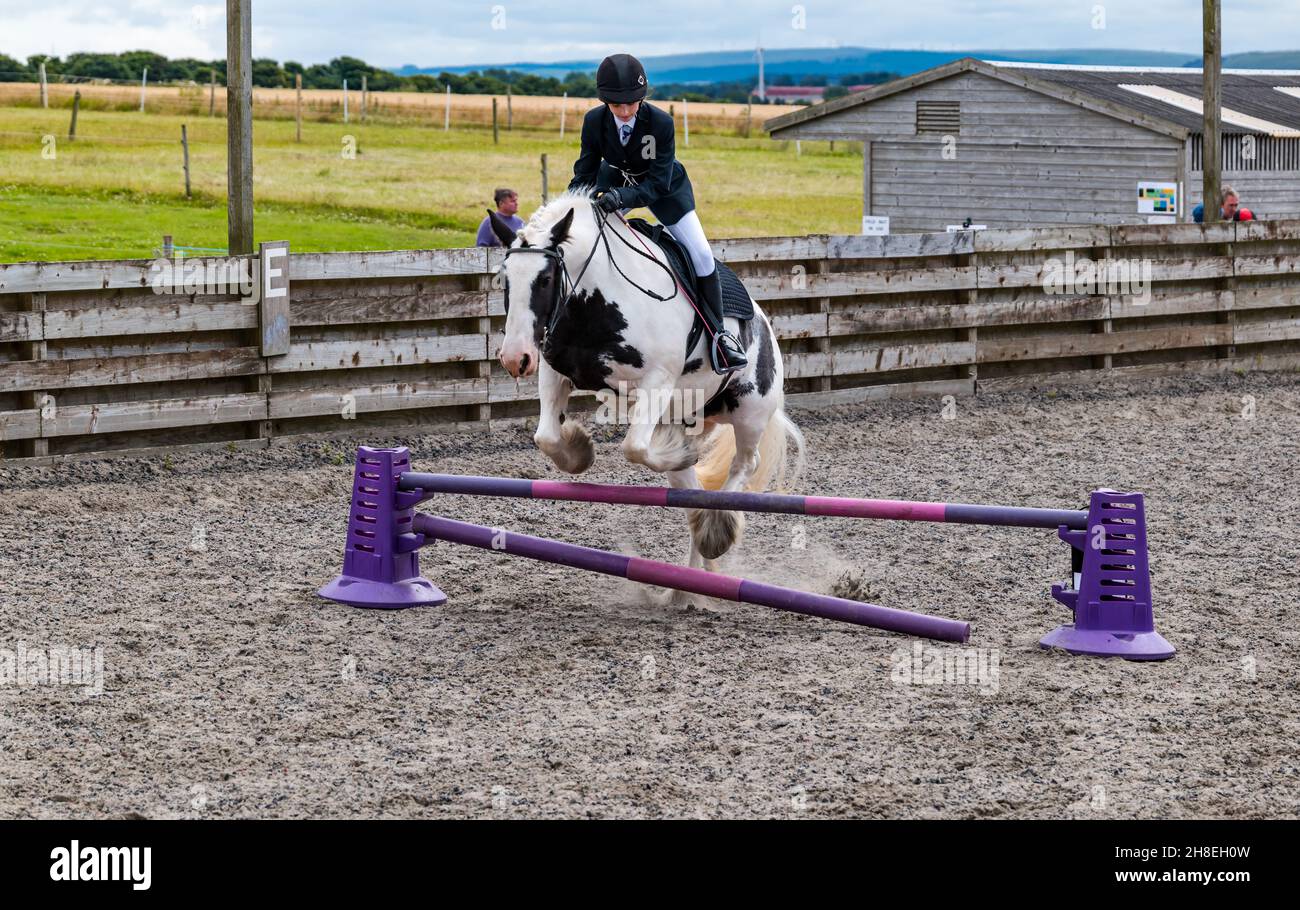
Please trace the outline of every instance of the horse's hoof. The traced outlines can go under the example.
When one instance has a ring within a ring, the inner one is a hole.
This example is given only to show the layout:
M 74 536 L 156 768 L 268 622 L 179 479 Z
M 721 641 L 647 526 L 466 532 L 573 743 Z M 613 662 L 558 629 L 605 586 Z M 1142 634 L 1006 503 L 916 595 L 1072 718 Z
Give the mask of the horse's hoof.
M 719 558 L 731 549 L 739 540 L 743 527 L 743 517 L 740 512 L 725 510 L 699 510 L 690 513 L 688 519 L 692 535 L 696 548 L 703 558 L 710 561 Z
M 668 473 L 685 470 L 697 464 L 699 460 L 699 453 L 694 451 L 672 453 L 671 457 L 662 454 L 656 458 L 653 452 L 640 462 L 653 471 L 659 473 Z
M 595 446 L 587 429 L 581 424 L 574 421 L 567 421 L 561 429 L 561 446 L 553 452 L 547 453 L 559 469 L 567 473 L 578 474 L 585 472 L 591 467 L 595 459 Z
M 685 470 L 697 464 L 700 458 L 700 448 L 695 439 L 686 435 L 681 426 L 660 424 L 652 434 L 650 445 L 643 459 L 637 460 L 655 472 L 665 473 Z

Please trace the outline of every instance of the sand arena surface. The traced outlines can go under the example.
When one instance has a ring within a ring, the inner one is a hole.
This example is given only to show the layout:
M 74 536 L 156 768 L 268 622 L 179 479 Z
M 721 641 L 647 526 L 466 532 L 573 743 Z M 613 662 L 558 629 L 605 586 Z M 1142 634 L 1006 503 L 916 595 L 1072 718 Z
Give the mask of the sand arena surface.
M 809 471 L 795 492 L 1080 508 L 1096 486 L 1146 492 L 1158 628 L 1180 651 L 1165 664 L 1134 664 L 1041 652 L 1038 637 L 1069 618 L 1048 592 L 1067 573 L 1067 548 L 1049 531 L 751 515 L 742 547 L 722 561 L 727 573 L 971 620 L 973 646 L 990 670 L 981 684 L 905 682 L 899 669 L 913 639 L 744 605 L 699 600 L 686 609 L 651 606 L 629 582 L 439 543 L 424 553 L 425 570 L 452 598 L 446 606 L 393 612 L 355 610 L 315 598 L 314 590 L 338 571 L 352 468 L 349 443 L 308 441 L 255 452 L 199 452 L 34 466 L 0 464 L 0 649 L 102 648 L 103 693 L 72 686 L 0 686 L 0 816 L 7 817 L 1273 817 L 1298 815 L 1296 553 L 1300 377 L 1280 374 L 1150 381 L 958 400 L 955 420 L 940 419 L 938 401 L 877 403 L 793 414 L 811 441 Z M 445 497 L 425 506 L 453 517 L 676 562 L 685 555 L 685 517 L 677 510 Z M 559 478 L 522 429 L 392 439 L 358 434 L 356 442 L 410 444 L 416 470 Z M 594 481 L 657 483 L 620 460 L 617 434 L 600 432 Z

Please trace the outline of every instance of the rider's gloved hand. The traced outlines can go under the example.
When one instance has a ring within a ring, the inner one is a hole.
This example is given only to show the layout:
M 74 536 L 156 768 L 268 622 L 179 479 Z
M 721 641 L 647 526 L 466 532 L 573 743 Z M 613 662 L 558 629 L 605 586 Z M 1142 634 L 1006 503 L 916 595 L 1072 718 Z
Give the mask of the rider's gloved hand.
M 618 189 L 610 189 L 602 194 L 597 200 L 597 206 L 603 211 L 607 213 L 612 213 L 625 207 L 622 202 Z

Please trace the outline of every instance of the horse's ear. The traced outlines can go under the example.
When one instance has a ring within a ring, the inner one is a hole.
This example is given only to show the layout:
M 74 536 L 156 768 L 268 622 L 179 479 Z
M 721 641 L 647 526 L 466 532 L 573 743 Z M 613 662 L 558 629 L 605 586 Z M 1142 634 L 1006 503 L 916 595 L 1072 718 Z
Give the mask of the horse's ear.
M 495 212 L 489 209 L 488 213 L 492 228 L 496 236 L 505 247 L 510 247 L 514 242 L 517 236 L 515 231 Z
M 576 209 L 571 207 L 563 218 L 562 218 L 552 226 L 551 233 L 550 245 L 556 247 L 568 237 Z

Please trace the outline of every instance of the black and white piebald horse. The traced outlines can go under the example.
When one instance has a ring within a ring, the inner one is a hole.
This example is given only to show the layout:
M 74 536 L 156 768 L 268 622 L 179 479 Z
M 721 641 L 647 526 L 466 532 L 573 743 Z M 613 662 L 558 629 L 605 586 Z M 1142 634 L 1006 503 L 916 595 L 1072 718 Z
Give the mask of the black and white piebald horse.
M 695 313 L 659 248 L 616 215 L 605 216 L 586 194 L 564 193 L 539 209 L 517 234 L 498 218 L 491 219 L 495 232 L 507 249 L 502 270 L 508 316 L 498 359 L 514 378 L 537 374 L 541 413 L 534 439 L 540 449 L 563 471 L 579 475 L 593 465 L 595 450 L 589 431 L 564 413 L 574 390 L 609 396 L 605 389 L 631 400 L 622 449 L 627 460 L 664 474 L 672 487 L 760 491 L 785 477 L 787 443 L 794 442 L 797 457 L 792 479 L 803 470 L 803 435 L 784 412 L 783 363 L 771 325 L 756 303 L 753 320 L 726 322 L 746 350 L 748 366 L 728 376 L 717 375 L 710 367 L 703 335 L 689 354 L 686 348 Z M 738 540 L 743 526 L 742 512 L 701 510 L 688 513 L 691 532 L 690 565 L 697 568 L 722 555 Z

